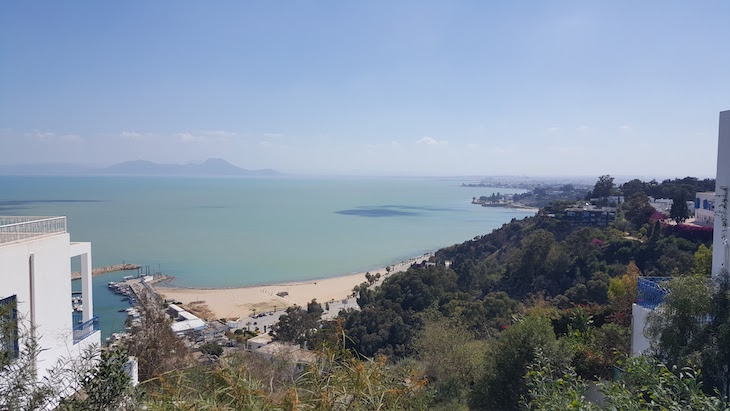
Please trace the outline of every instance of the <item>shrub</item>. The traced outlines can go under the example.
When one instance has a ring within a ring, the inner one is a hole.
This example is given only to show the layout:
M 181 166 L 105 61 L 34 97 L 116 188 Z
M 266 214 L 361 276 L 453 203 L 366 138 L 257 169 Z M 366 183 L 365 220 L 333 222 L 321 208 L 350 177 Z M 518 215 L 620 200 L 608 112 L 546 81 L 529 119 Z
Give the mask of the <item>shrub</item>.
M 495 341 L 491 343 L 485 357 L 483 375 L 474 387 L 471 397 L 471 405 L 478 408 L 495 409 L 516 409 L 521 398 L 527 394 L 527 387 L 524 379 L 528 366 L 535 358 L 537 350 L 541 349 L 544 355 L 553 363 L 561 365 L 567 363 L 568 355 L 557 340 L 549 319 L 528 317 L 503 330 Z
M 223 349 L 219 344 L 215 343 L 208 343 L 201 345 L 200 349 L 202 353 L 218 357 L 222 355 L 223 351 Z

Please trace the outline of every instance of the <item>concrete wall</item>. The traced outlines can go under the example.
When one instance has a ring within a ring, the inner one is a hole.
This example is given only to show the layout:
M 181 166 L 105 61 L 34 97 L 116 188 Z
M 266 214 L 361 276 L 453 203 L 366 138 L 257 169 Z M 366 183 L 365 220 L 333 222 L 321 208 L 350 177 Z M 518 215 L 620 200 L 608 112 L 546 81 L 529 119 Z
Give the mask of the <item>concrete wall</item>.
M 72 313 L 69 251 L 70 237 L 68 232 L 17 243 L 0 245 L 0 265 L 2 272 L 1 298 L 17 294 L 18 310 L 23 328 L 27 330 L 32 321 L 35 325 L 35 334 L 40 346 L 43 350 L 39 356 L 38 369 L 40 378 L 44 375 L 44 369 L 53 366 L 60 357 L 67 356 L 72 348 Z M 33 287 L 31 292 L 31 265 L 33 272 Z
M 38 358 L 37 369 L 39 379 L 47 375 L 47 369 L 56 365 L 59 359 L 68 359 L 76 357 L 91 344 L 100 345 L 100 332 L 96 332 L 78 344 L 73 344 L 70 260 L 72 253 L 69 233 L 60 233 L 19 242 L 0 245 L 0 299 L 17 294 L 18 308 L 21 328 L 26 334 L 33 331 L 42 350 Z M 93 301 L 89 292 L 89 299 L 84 301 L 84 314 L 91 316 Z M 90 261 L 90 244 L 82 243 L 74 250 L 88 250 L 88 258 Z M 90 284 L 90 274 L 87 280 Z M 31 331 L 31 322 L 34 326 Z
M 632 336 L 631 347 L 633 356 L 637 356 L 641 355 L 650 348 L 650 340 L 645 336 L 644 331 L 647 316 L 652 310 L 640 306 L 634 303 L 632 306 Z
M 730 215 L 729 210 L 723 207 L 723 198 L 726 196 L 723 187 L 730 188 L 730 111 L 725 111 L 720 113 L 718 140 L 718 153 L 716 183 L 716 190 L 715 211 L 716 215 L 714 223 L 713 254 L 713 276 L 717 276 L 723 268 L 730 269 L 728 258 L 730 251 L 728 243 L 728 228 L 724 225 L 723 220 L 730 224 Z

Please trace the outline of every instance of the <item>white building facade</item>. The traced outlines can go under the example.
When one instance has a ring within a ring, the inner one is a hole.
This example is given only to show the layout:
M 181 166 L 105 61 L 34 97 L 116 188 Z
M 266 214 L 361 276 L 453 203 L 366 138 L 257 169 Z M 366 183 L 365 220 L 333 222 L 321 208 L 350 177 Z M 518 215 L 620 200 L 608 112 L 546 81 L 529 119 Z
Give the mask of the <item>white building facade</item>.
M 715 204 L 716 192 L 703 192 L 698 194 L 697 192 L 694 203 L 694 208 L 695 224 L 707 226 L 713 226 L 715 218 Z
M 11 316 L 2 319 L 15 321 L 20 331 L 15 338 L 3 338 L 2 349 L 18 356 L 18 349 L 23 346 L 26 338 L 35 338 L 41 350 L 34 368 L 39 380 L 48 375 L 48 371 L 61 360 L 73 360 L 92 345 L 100 346 L 101 340 L 98 318 L 93 315 L 91 245 L 87 242 L 71 242 L 64 217 L 0 217 L 0 304 L 15 307 Z M 81 279 L 81 310 L 75 313 L 72 301 L 71 260 L 74 256 L 80 259 Z
M 717 171 L 716 178 L 714 230 L 713 237 L 713 267 L 712 271 L 713 277 L 720 275 L 722 271 L 730 269 L 728 238 L 728 225 L 730 222 L 730 214 L 728 208 L 728 189 L 730 186 L 730 110 L 720 113 L 718 145 Z

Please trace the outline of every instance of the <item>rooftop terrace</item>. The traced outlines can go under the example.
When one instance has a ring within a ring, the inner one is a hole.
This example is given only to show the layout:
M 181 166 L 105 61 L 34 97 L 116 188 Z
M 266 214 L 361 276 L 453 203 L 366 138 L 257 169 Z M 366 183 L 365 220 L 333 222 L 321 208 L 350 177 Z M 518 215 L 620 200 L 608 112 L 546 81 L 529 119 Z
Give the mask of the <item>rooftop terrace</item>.
M 0 245 L 15 242 L 62 233 L 66 233 L 66 217 L 34 216 L 0 216 Z

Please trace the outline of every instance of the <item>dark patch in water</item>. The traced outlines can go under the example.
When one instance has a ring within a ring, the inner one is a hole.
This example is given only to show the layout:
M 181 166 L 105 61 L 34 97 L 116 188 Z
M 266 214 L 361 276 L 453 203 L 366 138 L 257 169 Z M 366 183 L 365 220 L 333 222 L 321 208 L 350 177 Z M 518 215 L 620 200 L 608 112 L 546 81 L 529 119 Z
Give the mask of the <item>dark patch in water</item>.
M 374 218 L 383 217 L 417 216 L 422 214 L 421 213 L 396 209 L 390 206 L 383 206 L 381 207 L 359 207 L 356 209 L 352 209 L 336 211 L 335 213 L 345 215 L 349 215 Z
M 459 211 L 452 208 L 443 208 L 423 206 L 417 206 L 395 205 L 384 205 L 380 207 L 387 208 L 393 208 L 405 210 L 409 210 L 432 211 Z
M 7 213 L 7 212 L 24 210 L 29 208 L 28 206 L 35 204 L 58 203 L 87 203 L 106 202 L 103 200 L 76 200 L 54 199 L 41 199 L 37 200 L 10 200 L 0 201 L 0 211 Z

